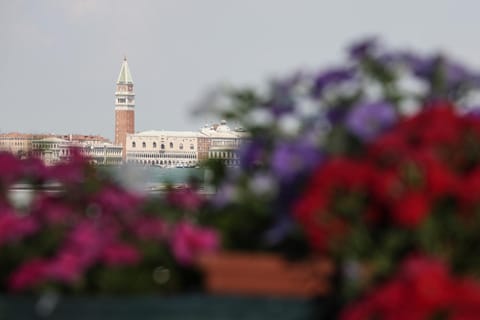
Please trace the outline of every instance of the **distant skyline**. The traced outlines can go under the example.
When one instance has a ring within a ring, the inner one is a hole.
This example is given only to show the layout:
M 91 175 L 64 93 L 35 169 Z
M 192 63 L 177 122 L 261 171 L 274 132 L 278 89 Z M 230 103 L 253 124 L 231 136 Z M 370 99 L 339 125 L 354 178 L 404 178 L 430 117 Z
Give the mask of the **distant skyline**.
M 376 35 L 389 46 L 397 48 L 412 48 L 425 52 L 441 50 L 480 70 L 480 43 L 475 36 L 480 27 L 480 3 L 473 1 L 412 0 L 396 1 L 369 0 L 365 1 L 307 1 L 249 0 L 235 1 L 207 0 L 68 0 L 5 0 L 0 2 L 0 99 L 1 103 L 0 132 L 99 134 L 114 140 L 114 98 L 115 84 L 123 58 L 127 56 L 135 85 L 136 99 L 136 130 L 195 130 L 205 123 L 220 120 L 211 118 L 194 119 L 191 115 L 192 108 L 212 86 L 225 82 L 234 85 L 261 85 L 271 77 L 284 75 L 298 69 L 315 70 L 343 60 L 345 47 L 352 41 L 370 35 Z

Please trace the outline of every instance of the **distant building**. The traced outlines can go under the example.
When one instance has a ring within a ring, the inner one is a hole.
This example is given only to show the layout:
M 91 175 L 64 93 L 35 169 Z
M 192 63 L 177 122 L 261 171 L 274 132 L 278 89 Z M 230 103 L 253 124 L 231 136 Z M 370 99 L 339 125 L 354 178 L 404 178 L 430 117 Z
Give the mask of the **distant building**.
M 135 97 L 133 80 L 129 69 L 126 57 L 125 57 L 122 64 L 116 85 L 115 98 L 115 144 L 123 146 L 123 151 L 122 155 L 123 159 L 126 159 L 126 140 L 127 134 L 133 134 L 135 131 L 135 115 L 134 111 L 135 107 Z
M 196 166 L 198 163 L 207 159 L 223 159 L 227 165 L 236 165 L 239 163 L 237 150 L 246 137 L 245 132 L 232 130 L 227 125 L 225 120 L 220 125 L 206 126 L 199 131 L 160 131 L 154 130 L 141 132 L 133 134 L 127 134 L 126 145 L 126 159 L 127 163 L 146 165 L 154 165 L 166 167 L 181 167 Z
M 131 163 L 147 165 L 155 165 L 168 167 L 177 166 L 193 166 L 197 165 L 199 160 L 198 155 L 198 140 L 201 135 L 199 132 L 179 131 L 160 131 L 153 130 L 127 135 L 126 158 L 127 163 Z
M 97 140 L 67 140 L 54 136 L 32 140 L 32 149 L 31 154 L 43 160 L 46 165 L 53 165 L 60 162 L 67 161 L 71 155 L 72 148 L 78 148 L 82 154 L 91 160 L 93 164 L 108 165 L 120 165 L 122 162 L 122 147 L 104 141 L 104 139 Z
M 202 128 L 200 132 L 207 137 L 208 145 L 207 159 L 219 159 L 229 166 L 235 166 L 240 164 L 238 150 L 248 137 L 248 135 L 243 129 L 237 129 L 233 130 L 228 126 L 226 121 L 222 120 L 220 124 L 216 124 Z
M 21 158 L 31 155 L 42 159 L 46 164 L 51 165 L 62 161 L 66 161 L 69 158 L 72 147 L 80 148 L 81 152 L 95 163 L 100 164 L 107 164 L 118 165 L 122 163 L 122 146 L 113 145 L 108 139 L 101 136 L 95 135 L 88 135 L 68 134 L 64 135 L 40 134 L 6 133 L 0 135 L 0 151 L 4 151 L 9 152 Z
M 19 157 L 25 157 L 29 153 L 32 148 L 32 134 L 14 133 L 6 133 L 4 134 L 0 134 L 0 151 L 4 151 L 9 152 Z

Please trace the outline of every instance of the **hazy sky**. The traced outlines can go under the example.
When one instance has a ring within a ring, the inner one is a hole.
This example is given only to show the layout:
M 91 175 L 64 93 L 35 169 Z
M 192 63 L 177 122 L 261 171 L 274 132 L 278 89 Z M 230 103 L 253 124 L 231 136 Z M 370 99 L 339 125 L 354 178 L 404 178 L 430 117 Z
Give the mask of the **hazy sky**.
M 396 48 L 415 48 L 421 51 L 444 50 L 474 66 L 480 67 L 480 43 L 478 39 L 480 3 L 476 1 L 407 0 L 397 1 L 376 0 L 326 1 L 238 0 L 0 0 L 0 96 L 1 110 L 0 131 L 100 134 L 112 139 L 114 131 L 114 89 L 123 56 L 127 54 L 136 90 L 136 129 L 195 130 L 207 119 L 193 119 L 190 114 L 191 107 L 209 87 L 222 82 L 234 84 L 260 84 L 271 77 L 288 73 L 296 69 L 314 69 L 342 60 L 346 44 L 365 35 L 378 35 L 389 45 Z

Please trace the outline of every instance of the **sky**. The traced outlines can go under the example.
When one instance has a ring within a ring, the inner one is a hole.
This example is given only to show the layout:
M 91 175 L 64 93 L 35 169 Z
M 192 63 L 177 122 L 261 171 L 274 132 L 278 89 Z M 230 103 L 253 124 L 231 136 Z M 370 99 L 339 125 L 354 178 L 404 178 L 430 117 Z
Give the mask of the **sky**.
M 220 120 L 203 117 L 194 118 L 191 111 L 211 88 L 225 83 L 235 86 L 260 86 L 273 77 L 280 77 L 296 70 L 316 70 L 343 61 L 347 44 L 367 36 L 377 36 L 390 47 L 413 49 L 423 52 L 443 51 L 480 70 L 480 42 L 476 37 L 480 28 L 480 1 L 408 0 L 396 1 L 374 0 L 339 0 L 333 1 L 311 0 L 243 0 L 239 1 L 207 0 L 0 0 L 0 99 L 1 103 L 0 132 L 99 134 L 114 139 L 114 99 L 115 83 L 125 54 L 128 60 L 135 86 L 136 98 L 136 131 L 152 130 L 196 130 L 205 123 Z

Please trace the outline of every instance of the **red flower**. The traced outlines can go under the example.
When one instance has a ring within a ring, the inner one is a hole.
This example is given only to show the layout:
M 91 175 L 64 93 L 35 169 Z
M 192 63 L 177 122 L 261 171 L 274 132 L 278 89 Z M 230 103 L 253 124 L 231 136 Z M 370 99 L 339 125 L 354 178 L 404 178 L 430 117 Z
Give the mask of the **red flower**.
M 430 212 L 430 204 L 427 198 L 423 193 L 416 192 L 412 192 L 405 195 L 396 202 L 392 204 L 393 208 L 391 208 L 392 212 L 392 217 L 396 223 L 403 227 L 412 228 L 416 227 L 423 222 Z
M 439 261 L 420 256 L 414 256 L 406 259 L 393 279 L 376 289 L 369 295 L 345 309 L 341 316 L 343 320 L 358 320 L 378 318 L 381 319 L 428 319 L 440 311 L 450 310 L 456 295 L 454 281 L 445 265 Z

